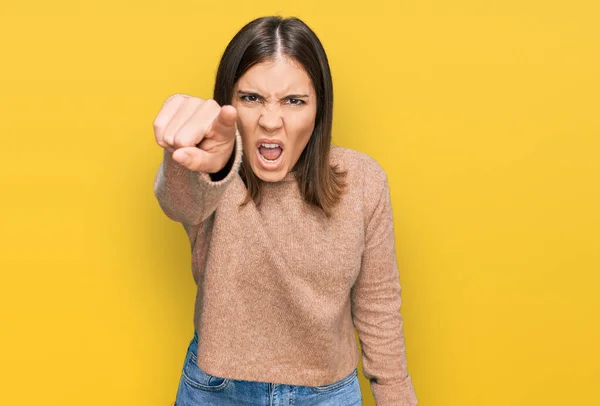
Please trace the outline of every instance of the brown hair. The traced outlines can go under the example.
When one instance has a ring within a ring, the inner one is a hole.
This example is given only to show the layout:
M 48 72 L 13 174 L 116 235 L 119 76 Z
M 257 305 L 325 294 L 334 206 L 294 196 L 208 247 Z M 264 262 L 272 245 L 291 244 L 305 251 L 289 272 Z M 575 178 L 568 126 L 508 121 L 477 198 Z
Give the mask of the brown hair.
M 344 189 L 346 172 L 330 166 L 329 161 L 331 142 L 333 103 L 333 88 L 331 74 L 325 50 L 314 32 L 302 21 L 296 17 L 284 18 L 277 16 L 268 16 L 255 19 L 244 26 L 233 38 L 224 51 L 217 72 L 213 98 L 221 105 L 232 104 L 235 85 L 242 75 L 253 66 L 276 56 L 278 52 L 296 61 L 305 69 L 311 80 L 317 96 L 317 107 L 314 130 L 295 167 L 298 185 L 305 201 L 322 209 L 329 217 L 333 208 L 339 201 Z M 261 181 L 253 172 L 244 155 L 240 171 L 240 174 L 248 190 L 247 199 L 241 204 L 246 204 L 252 199 L 256 204 L 260 204 L 260 189 Z

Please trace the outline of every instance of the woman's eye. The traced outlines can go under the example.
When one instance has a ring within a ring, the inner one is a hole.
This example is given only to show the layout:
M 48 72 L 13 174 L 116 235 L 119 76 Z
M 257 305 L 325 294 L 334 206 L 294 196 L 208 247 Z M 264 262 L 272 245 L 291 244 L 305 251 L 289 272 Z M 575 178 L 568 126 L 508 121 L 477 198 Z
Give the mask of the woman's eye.
M 255 95 L 245 95 L 241 97 L 242 100 L 248 102 L 254 102 L 258 101 L 258 97 Z
M 289 99 L 289 103 L 293 105 L 300 105 L 306 103 L 302 100 L 298 99 Z

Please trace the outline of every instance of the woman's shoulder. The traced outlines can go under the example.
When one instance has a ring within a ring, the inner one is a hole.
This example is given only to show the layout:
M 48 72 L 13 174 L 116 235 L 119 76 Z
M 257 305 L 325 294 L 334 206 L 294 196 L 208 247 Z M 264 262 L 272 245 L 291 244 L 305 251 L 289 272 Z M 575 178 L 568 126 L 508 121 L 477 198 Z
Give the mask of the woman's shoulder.
M 387 183 L 387 176 L 384 170 L 377 160 L 366 153 L 332 144 L 330 155 L 330 163 L 334 166 L 338 165 L 338 169 L 346 171 L 350 182 L 357 182 L 364 183 L 364 187 L 369 187 L 368 184 L 373 184 L 381 186 L 382 183 Z

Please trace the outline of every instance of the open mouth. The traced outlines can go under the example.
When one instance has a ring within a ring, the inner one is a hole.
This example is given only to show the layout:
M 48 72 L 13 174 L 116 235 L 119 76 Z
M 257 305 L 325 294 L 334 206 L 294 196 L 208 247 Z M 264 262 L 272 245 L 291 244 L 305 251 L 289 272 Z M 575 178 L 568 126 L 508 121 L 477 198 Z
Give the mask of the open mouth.
M 283 153 L 283 149 L 281 144 L 277 142 L 261 142 L 258 146 L 257 150 L 259 161 L 261 165 L 264 169 L 271 170 L 278 169 L 282 161 Z
M 263 159 L 269 162 L 276 162 L 281 155 L 283 151 L 280 145 L 274 143 L 270 144 L 264 143 L 259 146 L 259 152 Z

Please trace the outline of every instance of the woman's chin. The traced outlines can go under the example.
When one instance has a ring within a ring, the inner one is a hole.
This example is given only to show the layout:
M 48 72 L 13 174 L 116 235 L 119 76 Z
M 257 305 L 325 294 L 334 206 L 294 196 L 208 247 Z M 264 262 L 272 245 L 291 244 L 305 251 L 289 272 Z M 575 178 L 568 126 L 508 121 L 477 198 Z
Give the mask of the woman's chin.
M 274 171 L 268 171 L 261 168 L 253 168 L 255 175 L 260 179 L 265 182 L 278 182 L 282 180 L 287 174 L 283 167 L 278 170 Z
M 254 174 L 261 180 L 265 182 L 278 182 L 285 178 L 287 174 L 286 165 L 280 165 L 278 169 L 274 170 L 267 170 L 263 168 L 255 162 L 251 162 L 251 167 Z

